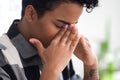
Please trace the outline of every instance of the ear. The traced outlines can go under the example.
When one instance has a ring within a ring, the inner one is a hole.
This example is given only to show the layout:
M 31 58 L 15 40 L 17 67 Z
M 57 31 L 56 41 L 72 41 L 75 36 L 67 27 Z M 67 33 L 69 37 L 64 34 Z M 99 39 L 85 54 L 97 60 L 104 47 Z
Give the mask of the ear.
M 28 22 L 32 22 L 37 15 L 36 11 L 32 5 L 28 5 L 25 9 L 25 17 Z

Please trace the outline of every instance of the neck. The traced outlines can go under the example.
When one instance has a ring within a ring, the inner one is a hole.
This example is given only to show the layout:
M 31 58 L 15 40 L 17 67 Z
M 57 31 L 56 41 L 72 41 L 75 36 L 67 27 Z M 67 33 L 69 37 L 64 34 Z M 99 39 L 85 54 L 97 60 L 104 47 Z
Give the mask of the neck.
M 18 28 L 20 32 L 24 37 L 26 40 L 29 40 L 29 37 L 28 26 L 25 21 L 21 20 L 18 24 Z

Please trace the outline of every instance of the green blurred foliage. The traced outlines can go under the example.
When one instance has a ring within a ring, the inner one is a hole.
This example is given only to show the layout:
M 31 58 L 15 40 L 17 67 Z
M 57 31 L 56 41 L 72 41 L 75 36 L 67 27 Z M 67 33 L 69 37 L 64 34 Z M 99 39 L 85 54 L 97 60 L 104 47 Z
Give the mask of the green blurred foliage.
M 106 26 L 106 30 L 105 39 L 102 41 L 100 41 L 99 46 L 98 59 L 100 64 L 102 62 L 102 58 L 103 59 L 107 56 L 105 55 L 109 55 L 110 50 L 109 52 L 110 46 L 110 20 L 107 20 L 106 24 L 107 22 Z M 113 78 L 114 70 L 115 72 L 114 62 L 112 61 L 107 61 L 107 63 L 104 63 L 108 66 L 105 68 L 101 67 L 99 63 L 99 69 L 100 79 L 103 80 L 115 80 Z

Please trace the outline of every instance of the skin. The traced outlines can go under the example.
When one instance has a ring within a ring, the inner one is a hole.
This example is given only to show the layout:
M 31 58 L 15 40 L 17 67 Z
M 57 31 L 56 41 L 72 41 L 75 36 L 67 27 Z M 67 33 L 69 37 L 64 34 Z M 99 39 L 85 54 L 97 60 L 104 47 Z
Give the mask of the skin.
M 57 80 L 57 79 L 59 75 L 63 70 L 68 63 L 71 58 L 72 54 L 75 53 L 75 54 L 79 59 L 83 61 L 84 65 L 85 72 L 84 73 L 84 80 L 98 80 L 99 78 L 97 68 L 97 61 L 96 56 L 92 53 L 90 45 L 87 39 L 82 36 L 79 35 L 77 27 L 74 25 L 77 23 L 78 19 L 82 13 L 83 9 L 83 7 L 75 3 L 63 3 L 54 10 L 49 12 L 46 12 L 44 16 L 42 18 L 38 18 L 36 11 L 31 5 L 28 5 L 25 10 L 25 14 L 23 18 L 20 22 L 18 26 L 18 27 L 20 31 L 26 39 L 27 40 L 38 50 L 38 54 L 42 60 L 43 66 L 42 72 L 40 80 Z M 59 61 L 59 65 L 58 63 Z

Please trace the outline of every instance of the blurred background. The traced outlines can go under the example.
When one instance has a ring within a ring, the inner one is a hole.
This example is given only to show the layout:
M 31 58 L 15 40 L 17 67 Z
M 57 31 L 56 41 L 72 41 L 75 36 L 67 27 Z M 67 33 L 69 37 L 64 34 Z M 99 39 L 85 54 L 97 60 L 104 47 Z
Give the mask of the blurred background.
M 101 80 L 120 80 L 120 63 L 119 65 L 120 57 L 120 21 L 120 0 L 99 0 L 99 6 L 92 11 L 91 13 L 87 13 L 85 9 L 84 10 L 83 14 L 81 16 L 77 25 L 79 29 L 79 33 L 83 35 L 88 38 L 91 44 L 93 52 L 97 55 L 99 62 L 99 71 Z M 8 29 L 14 19 L 20 19 L 21 15 L 21 0 L 0 0 L 0 37 L 3 33 L 7 32 Z M 76 72 L 82 76 L 83 76 L 83 63 L 74 56 L 73 57 L 73 62 Z

